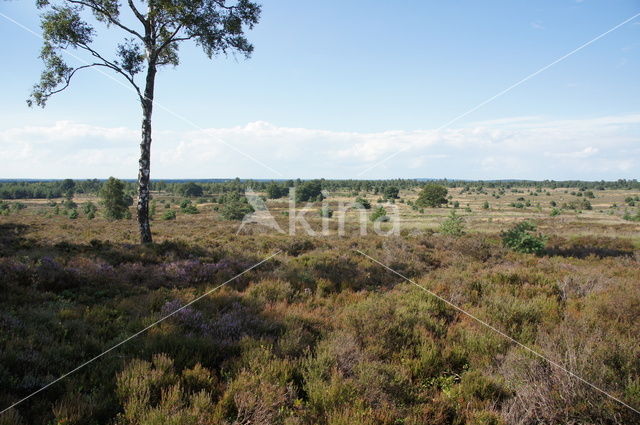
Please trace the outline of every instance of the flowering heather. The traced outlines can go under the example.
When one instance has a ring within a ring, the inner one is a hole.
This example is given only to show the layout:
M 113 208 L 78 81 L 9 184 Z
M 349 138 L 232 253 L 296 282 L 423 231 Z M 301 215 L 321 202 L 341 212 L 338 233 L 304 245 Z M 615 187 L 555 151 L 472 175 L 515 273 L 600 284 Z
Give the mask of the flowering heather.
M 192 306 L 182 307 L 185 303 L 178 299 L 174 299 L 164 304 L 161 310 L 162 317 L 177 312 L 171 316 L 171 320 L 176 320 L 189 333 L 195 333 L 201 335 L 207 335 L 211 333 L 211 327 L 207 320 L 200 311 L 196 310 Z
M 286 235 L 255 233 L 236 235 L 226 223 L 207 219 L 207 206 L 196 216 L 179 215 L 173 223 L 155 220 L 159 243 L 143 246 L 132 244 L 131 222 L 108 222 L 97 217 L 86 225 L 82 216 L 69 225 L 68 217 L 21 217 L 34 222 L 27 240 L 14 233 L 0 233 L 0 409 L 15 402 L 169 314 L 175 314 L 19 405 L 0 424 L 135 425 L 161 424 L 364 425 L 536 424 L 587 423 L 617 425 L 638 423 L 636 414 L 541 360 L 353 250 L 361 250 L 502 331 L 633 406 L 640 406 L 639 286 L 640 252 L 627 222 L 618 237 L 554 237 L 548 250 L 540 256 L 514 252 L 502 246 L 498 232 L 474 232 L 470 215 L 468 232 L 460 237 L 420 230 L 395 237 L 329 237 L 297 241 Z M 281 254 L 183 309 L 185 303 L 237 275 L 279 249 Z

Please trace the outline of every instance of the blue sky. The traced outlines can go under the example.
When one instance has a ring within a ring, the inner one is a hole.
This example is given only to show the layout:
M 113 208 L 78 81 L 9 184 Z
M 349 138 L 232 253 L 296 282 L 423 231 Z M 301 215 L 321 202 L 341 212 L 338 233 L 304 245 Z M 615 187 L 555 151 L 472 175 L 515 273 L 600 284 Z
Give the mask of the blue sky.
M 218 58 L 211 62 L 194 46 L 182 47 L 180 67 L 164 69 L 158 80 L 156 103 L 187 119 L 186 121 L 158 107 L 155 113 L 152 177 L 160 178 L 244 177 L 249 178 L 314 177 L 345 178 L 438 177 L 483 179 L 498 178 L 613 179 L 639 177 L 640 162 L 640 17 L 634 20 L 446 128 L 436 130 L 446 122 L 639 12 L 639 0 L 459 1 L 399 1 L 361 0 L 323 2 L 264 0 L 262 21 L 249 36 L 256 48 L 251 60 Z M 89 70 L 80 76 L 69 90 L 52 99 L 46 109 L 29 109 L 24 102 L 41 70 L 38 38 L 0 16 L 0 36 L 4 39 L 2 56 L 9 59 L 1 69 L 0 157 L 13 158 L 0 169 L 0 178 L 116 177 L 135 177 L 140 111 L 133 94 L 103 75 Z M 38 32 L 38 12 L 30 1 L 2 1 L 0 12 Z M 100 42 L 110 52 L 119 34 L 115 29 Z M 400 150 L 398 155 L 372 168 Z

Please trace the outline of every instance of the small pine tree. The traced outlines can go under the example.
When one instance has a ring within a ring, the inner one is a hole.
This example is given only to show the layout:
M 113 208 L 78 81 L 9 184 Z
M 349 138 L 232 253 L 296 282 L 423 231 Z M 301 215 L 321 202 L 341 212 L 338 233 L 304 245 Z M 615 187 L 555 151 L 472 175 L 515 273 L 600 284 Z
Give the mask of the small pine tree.
M 118 220 L 125 218 L 130 215 L 128 208 L 131 200 L 124 192 L 124 184 L 121 180 L 111 177 L 104 184 L 100 190 L 99 194 L 102 204 L 105 208 L 105 217 L 109 219 Z
M 388 218 L 387 213 L 384 207 L 380 206 L 380 207 L 376 208 L 371 215 L 370 220 L 373 222 L 378 221 L 382 221 L 384 222 L 389 221 L 389 216 Z
M 90 201 L 83 205 L 83 212 L 88 219 L 92 219 L 95 218 L 95 214 L 97 210 L 97 208 L 95 204 Z
M 526 253 L 541 254 L 544 250 L 546 243 L 546 237 L 541 234 L 534 234 L 537 228 L 534 222 L 528 221 L 524 221 L 517 224 L 510 229 L 501 233 L 503 244 L 507 247 L 517 252 Z
M 465 233 L 464 226 L 464 219 L 456 214 L 455 210 L 451 210 L 449 217 L 441 224 L 440 229 L 441 233 L 453 236 L 460 236 Z
M 356 208 L 371 209 L 371 203 L 367 199 L 360 197 L 359 197 L 355 200 L 354 207 Z
M 176 218 L 176 212 L 172 210 L 168 211 L 166 211 L 163 215 L 163 219 L 166 220 L 175 220 Z

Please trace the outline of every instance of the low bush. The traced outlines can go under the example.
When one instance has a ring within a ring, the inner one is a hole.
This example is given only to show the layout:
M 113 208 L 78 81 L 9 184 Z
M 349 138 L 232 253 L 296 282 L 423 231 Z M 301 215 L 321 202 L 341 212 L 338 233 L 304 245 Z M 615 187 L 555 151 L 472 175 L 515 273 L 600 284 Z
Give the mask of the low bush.
M 453 236 L 462 236 L 465 232 L 464 223 L 464 219 L 456 214 L 455 210 L 452 210 L 448 218 L 441 224 L 440 229 L 441 233 Z
M 537 227 L 532 221 L 524 221 L 517 224 L 508 230 L 501 233 L 503 245 L 515 251 L 523 253 L 541 254 L 545 248 L 546 242 L 546 237 L 540 234 L 535 234 Z
M 163 215 L 163 219 L 166 220 L 175 220 L 177 216 L 176 212 L 172 210 L 168 211 L 166 211 Z
M 371 222 L 386 222 L 390 220 L 391 219 L 387 216 L 387 212 L 385 208 L 381 206 L 378 206 L 373 212 L 370 217 Z
M 321 217 L 328 218 L 332 218 L 333 214 L 333 210 L 331 208 L 327 207 L 323 207 L 319 212 L 319 214 Z
M 360 208 L 367 209 L 365 210 L 371 209 L 371 203 L 365 198 L 359 197 L 355 199 L 354 208 Z
M 245 197 L 245 201 L 232 201 L 224 204 L 219 210 L 222 217 L 227 220 L 242 220 L 245 216 L 254 212 L 254 208 L 247 202 Z

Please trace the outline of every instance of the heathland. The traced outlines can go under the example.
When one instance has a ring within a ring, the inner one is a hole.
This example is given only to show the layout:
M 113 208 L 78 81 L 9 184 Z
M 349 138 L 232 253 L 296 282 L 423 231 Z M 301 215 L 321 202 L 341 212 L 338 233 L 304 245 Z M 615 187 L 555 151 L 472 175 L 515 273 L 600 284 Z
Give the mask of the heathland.
M 0 415 L 0 424 L 131 425 L 176 424 L 639 424 L 640 418 L 640 333 L 640 187 L 637 182 L 437 182 L 448 189 L 443 201 L 433 208 L 420 195 L 426 182 L 396 181 L 236 182 L 155 184 L 152 204 L 154 244 L 139 245 L 133 207 L 126 201 L 118 220 L 108 214 L 100 182 L 0 183 L 0 303 L 0 409 L 5 409 L 148 326 L 147 330 Z M 507 231 L 522 223 L 531 224 L 515 242 Z M 293 208 L 286 188 L 296 186 L 298 199 Z M 238 221 L 253 210 L 258 220 Z M 124 202 L 131 187 L 124 183 Z

